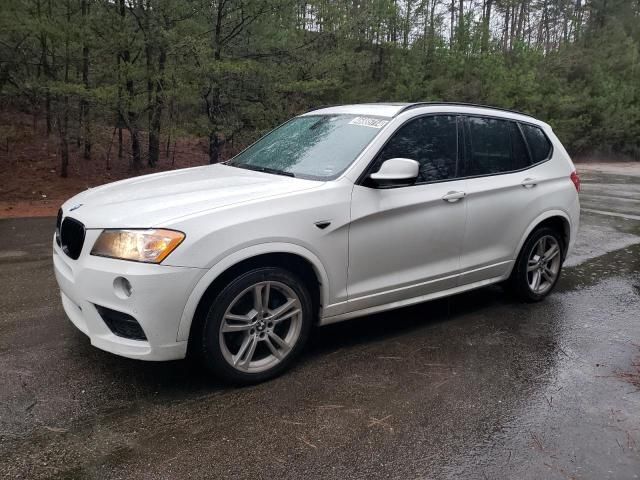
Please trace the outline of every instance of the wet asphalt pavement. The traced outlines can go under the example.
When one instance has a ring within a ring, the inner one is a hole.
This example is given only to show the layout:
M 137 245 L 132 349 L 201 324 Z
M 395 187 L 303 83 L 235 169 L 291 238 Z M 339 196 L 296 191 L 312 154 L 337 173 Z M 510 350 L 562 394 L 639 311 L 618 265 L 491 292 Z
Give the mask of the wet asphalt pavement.
M 50 248 L 54 219 L 0 219 L 0 478 L 25 478 L 425 478 L 640 479 L 640 217 L 640 176 L 583 174 L 582 203 L 584 210 L 579 240 L 555 292 L 540 304 L 518 304 L 494 286 L 447 299 L 318 329 L 299 365 L 284 376 L 262 385 L 240 389 L 225 387 L 191 362 L 147 363 L 120 358 L 96 349 L 64 316 L 51 267 Z

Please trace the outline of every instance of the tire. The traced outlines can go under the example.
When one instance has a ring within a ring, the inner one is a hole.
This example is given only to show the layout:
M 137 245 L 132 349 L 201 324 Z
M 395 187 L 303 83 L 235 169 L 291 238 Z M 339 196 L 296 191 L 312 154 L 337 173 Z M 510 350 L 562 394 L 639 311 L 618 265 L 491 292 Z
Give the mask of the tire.
M 560 276 L 565 248 L 563 237 L 554 228 L 542 227 L 535 230 L 526 240 L 519 254 L 511 274 L 507 282 L 510 291 L 519 299 L 526 302 L 536 302 L 545 298 L 554 288 Z M 549 260 L 545 261 L 545 256 L 539 254 L 544 250 L 549 253 L 555 245 L 557 251 Z M 536 290 L 536 278 L 539 282 Z M 539 248 L 542 243 L 543 248 Z
M 200 337 L 197 341 L 200 357 L 208 369 L 220 378 L 230 383 L 241 385 L 256 384 L 278 376 L 293 364 L 305 346 L 313 324 L 313 312 L 311 296 L 307 286 L 297 275 L 278 267 L 260 267 L 240 275 L 219 292 L 207 307 Z

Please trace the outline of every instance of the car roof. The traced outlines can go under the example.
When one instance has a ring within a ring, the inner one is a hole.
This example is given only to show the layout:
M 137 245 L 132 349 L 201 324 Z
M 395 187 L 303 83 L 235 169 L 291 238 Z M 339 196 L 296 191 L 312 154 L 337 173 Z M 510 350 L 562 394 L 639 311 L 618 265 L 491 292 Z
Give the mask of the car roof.
M 536 119 L 527 114 L 513 110 L 490 106 L 459 102 L 414 102 L 412 103 L 370 103 L 343 105 L 326 107 L 318 109 L 306 113 L 303 115 L 351 114 L 358 115 L 367 115 L 380 116 L 392 118 L 404 112 L 415 109 L 437 112 L 446 112 L 459 113 L 492 115 L 546 125 L 541 121 Z
M 345 114 L 366 115 L 370 115 L 388 117 L 393 117 L 409 105 L 408 103 L 364 103 L 362 104 L 355 104 L 332 106 L 316 109 L 306 113 L 303 115 Z

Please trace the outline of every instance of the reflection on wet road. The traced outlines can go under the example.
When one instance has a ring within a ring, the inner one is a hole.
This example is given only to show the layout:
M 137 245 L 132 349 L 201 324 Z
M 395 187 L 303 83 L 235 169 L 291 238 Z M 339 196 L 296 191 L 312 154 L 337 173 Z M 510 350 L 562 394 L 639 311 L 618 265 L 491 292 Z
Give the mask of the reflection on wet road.
M 585 211 L 578 244 L 554 294 L 541 304 L 517 304 L 495 286 L 447 299 L 318 329 L 300 365 L 282 378 L 255 387 L 236 389 L 220 386 L 190 362 L 144 363 L 118 358 L 93 348 L 63 317 L 50 265 L 49 248 L 53 219 L 0 221 L 0 280 L 3 285 L 0 310 L 0 472 L 8 478 L 197 478 L 208 477 L 277 478 L 637 478 L 640 473 L 640 395 L 637 377 L 640 358 L 640 220 Z M 639 214 L 640 178 L 589 172 L 583 175 L 583 207 L 626 215 Z

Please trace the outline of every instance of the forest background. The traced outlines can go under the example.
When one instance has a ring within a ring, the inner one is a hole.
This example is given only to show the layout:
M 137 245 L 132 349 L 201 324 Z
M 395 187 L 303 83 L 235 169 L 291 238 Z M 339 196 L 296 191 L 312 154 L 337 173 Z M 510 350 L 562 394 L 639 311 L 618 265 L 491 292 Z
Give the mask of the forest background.
M 297 114 L 322 105 L 383 101 L 453 101 L 479 103 L 524 111 L 549 122 L 574 158 L 640 160 L 640 0 L 143 0 L 2 0 L 0 7 L 0 214 L 10 215 L 19 202 L 28 202 L 38 213 L 55 211 L 60 201 L 81 189 L 128 176 L 224 160 L 270 129 Z

